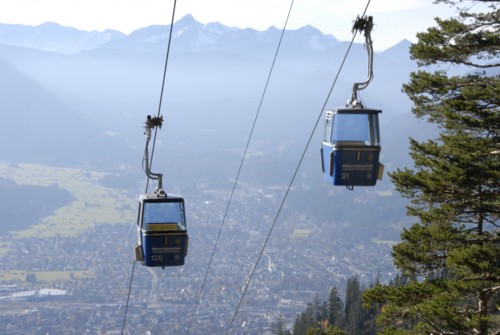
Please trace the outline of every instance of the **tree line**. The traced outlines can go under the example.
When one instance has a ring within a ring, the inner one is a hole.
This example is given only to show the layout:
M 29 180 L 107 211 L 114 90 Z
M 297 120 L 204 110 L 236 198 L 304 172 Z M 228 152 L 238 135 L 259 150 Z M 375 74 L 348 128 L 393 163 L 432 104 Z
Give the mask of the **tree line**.
M 293 325 L 292 329 L 288 329 L 284 320 L 280 317 L 272 326 L 272 331 L 274 335 L 340 335 L 344 334 L 361 335 L 369 335 L 376 334 L 376 327 L 375 320 L 378 313 L 378 307 L 372 307 L 366 308 L 363 304 L 363 288 L 357 276 L 353 276 L 347 280 L 344 300 L 340 299 L 339 291 L 335 286 L 331 289 L 327 300 L 321 300 L 318 295 L 314 298 L 312 302 L 308 303 L 305 310 L 297 315 Z

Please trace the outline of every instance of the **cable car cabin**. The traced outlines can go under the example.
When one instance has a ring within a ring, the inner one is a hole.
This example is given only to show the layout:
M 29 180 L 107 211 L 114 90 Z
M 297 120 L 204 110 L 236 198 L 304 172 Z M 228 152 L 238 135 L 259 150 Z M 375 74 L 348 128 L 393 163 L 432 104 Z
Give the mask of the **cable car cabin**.
M 184 204 L 184 200 L 181 196 L 146 194 L 141 196 L 139 200 L 138 223 L 139 242 L 134 246 L 135 260 L 140 261 L 144 265 L 150 267 L 180 266 L 184 264 L 184 260 L 187 255 L 188 249 L 188 237 L 186 223 Z
M 378 115 L 383 111 L 349 106 L 349 107 L 326 111 L 324 135 L 321 151 L 322 167 L 325 180 L 334 185 L 344 185 L 351 189 L 355 186 L 375 186 L 377 179 L 382 179 L 383 171 L 383 165 L 379 163 L 380 143 Z

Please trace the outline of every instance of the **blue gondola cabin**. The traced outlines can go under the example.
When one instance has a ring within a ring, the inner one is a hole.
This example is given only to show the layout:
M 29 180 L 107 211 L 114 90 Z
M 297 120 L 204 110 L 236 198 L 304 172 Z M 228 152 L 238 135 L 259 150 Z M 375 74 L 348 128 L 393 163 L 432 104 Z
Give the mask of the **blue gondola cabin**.
M 382 110 L 368 109 L 360 107 L 348 107 L 326 111 L 324 134 L 321 151 L 321 162 L 325 180 L 334 185 L 342 185 L 351 188 L 355 186 L 374 186 L 377 180 L 382 178 L 384 166 L 379 161 L 380 149 L 381 151 L 378 118 Z
M 144 265 L 150 267 L 180 266 L 184 264 L 184 260 L 187 255 L 188 249 L 188 238 L 184 206 L 184 200 L 181 196 L 163 195 L 159 195 L 153 193 L 142 195 L 139 200 L 138 223 L 139 240 L 134 249 L 135 259 Z

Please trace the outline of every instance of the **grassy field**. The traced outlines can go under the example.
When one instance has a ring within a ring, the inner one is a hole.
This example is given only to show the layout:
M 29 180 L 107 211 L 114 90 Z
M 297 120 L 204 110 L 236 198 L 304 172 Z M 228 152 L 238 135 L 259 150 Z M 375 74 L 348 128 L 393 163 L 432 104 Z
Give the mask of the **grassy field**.
M 136 204 L 134 200 L 126 197 L 122 191 L 105 187 L 100 184 L 101 179 L 108 174 L 100 172 L 88 171 L 81 169 L 50 167 L 36 164 L 22 164 L 0 163 L 0 177 L 11 179 L 21 185 L 47 186 L 55 184 L 60 188 L 70 192 L 75 199 L 72 203 L 58 209 L 35 225 L 26 230 L 14 232 L 15 236 L 24 237 L 34 236 L 41 237 L 49 237 L 58 234 L 62 236 L 75 236 L 97 224 L 108 223 L 130 223 L 134 221 Z M 4 243 L 0 243 L 0 253 L 7 247 Z
M 294 229 L 292 236 L 294 238 L 308 238 L 312 231 L 311 229 Z

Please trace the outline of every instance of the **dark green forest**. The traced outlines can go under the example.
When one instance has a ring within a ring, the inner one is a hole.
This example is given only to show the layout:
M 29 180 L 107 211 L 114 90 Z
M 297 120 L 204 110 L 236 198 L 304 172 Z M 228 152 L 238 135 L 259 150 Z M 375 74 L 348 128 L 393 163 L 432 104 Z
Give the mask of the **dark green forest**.
M 6 232 L 25 229 L 32 225 L 38 223 L 40 219 L 50 214 L 55 210 L 72 202 L 74 198 L 68 191 L 60 189 L 56 184 L 48 186 L 19 185 L 10 179 L 0 178 L 0 211 L 3 215 L 3 220 L 0 226 L 0 232 Z M 24 202 L 22 207 L 16 206 L 19 202 L 19 198 Z

